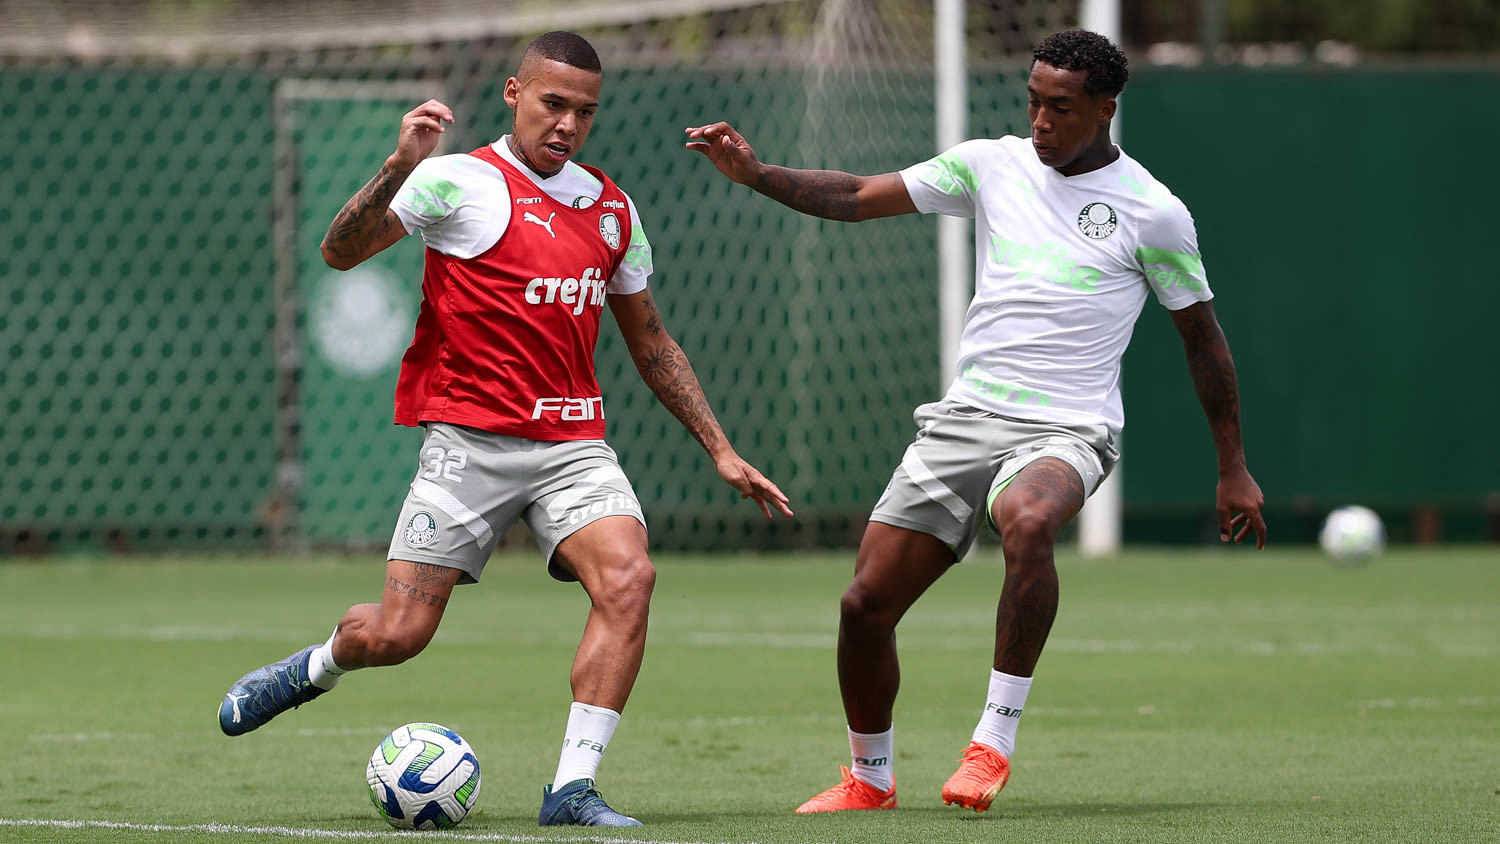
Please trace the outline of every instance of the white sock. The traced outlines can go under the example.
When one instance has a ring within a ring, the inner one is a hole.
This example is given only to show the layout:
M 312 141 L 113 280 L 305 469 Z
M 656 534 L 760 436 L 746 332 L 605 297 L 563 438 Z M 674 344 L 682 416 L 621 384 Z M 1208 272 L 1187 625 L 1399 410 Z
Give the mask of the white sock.
M 338 684 L 340 677 L 347 671 L 338 666 L 333 660 L 332 647 L 338 631 L 337 627 L 326 643 L 312 653 L 309 662 L 309 680 L 313 685 L 325 690 L 331 690 Z
M 991 747 L 1009 760 L 1013 752 L 1017 728 L 1033 678 L 1012 676 L 992 669 L 986 703 L 979 722 L 974 731 L 972 741 Z
M 579 779 L 594 779 L 604 753 L 621 718 L 620 713 L 601 707 L 572 702 L 563 745 L 553 783 L 554 790 Z
M 852 773 L 858 779 L 882 792 L 890 791 L 893 787 L 893 726 L 882 733 L 864 734 L 848 729 L 852 760 Z

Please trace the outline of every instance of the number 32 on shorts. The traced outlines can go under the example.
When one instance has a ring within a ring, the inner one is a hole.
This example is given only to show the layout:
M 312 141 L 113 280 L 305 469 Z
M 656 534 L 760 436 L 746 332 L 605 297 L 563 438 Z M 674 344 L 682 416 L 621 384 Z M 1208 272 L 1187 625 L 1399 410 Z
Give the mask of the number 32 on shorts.
M 421 477 L 434 480 L 440 477 L 458 483 L 462 483 L 462 479 L 459 473 L 467 465 L 467 452 L 457 449 L 446 449 L 439 447 L 431 447 L 424 452 L 426 468 Z

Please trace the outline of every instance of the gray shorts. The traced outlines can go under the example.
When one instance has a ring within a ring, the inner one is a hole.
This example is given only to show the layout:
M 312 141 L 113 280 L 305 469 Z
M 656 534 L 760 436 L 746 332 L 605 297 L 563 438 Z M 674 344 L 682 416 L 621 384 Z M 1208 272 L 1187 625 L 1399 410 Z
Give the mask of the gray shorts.
M 476 583 L 497 541 L 522 517 L 533 531 L 548 563 L 549 573 L 558 580 L 573 581 L 577 578 L 551 561 L 556 548 L 571 534 L 601 518 L 626 514 L 646 525 L 637 496 L 619 465 L 615 452 L 601 440 L 551 442 L 518 438 L 445 423 L 428 423 L 417 472 L 404 503 L 388 552 L 388 558 L 461 568 L 460 583 Z
M 989 523 L 990 502 L 1027 465 L 1045 456 L 1060 459 L 1078 471 L 1087 495 L 1092 494 L 1120 457 L 1106 425 L 1068 425 L 1014 420 L 946 401 L 920 405 L 913 415 L 919 429 L 869 520 L 930 534 L 947 544 L 961 560 L 973 544 L 981 523 Z

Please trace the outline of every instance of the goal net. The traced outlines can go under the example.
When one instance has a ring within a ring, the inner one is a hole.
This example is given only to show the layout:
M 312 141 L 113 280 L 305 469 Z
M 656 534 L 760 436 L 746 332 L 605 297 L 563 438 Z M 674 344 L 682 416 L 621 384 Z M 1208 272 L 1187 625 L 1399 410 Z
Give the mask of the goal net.
M 423 251 L 414 237 L 347 274 L 323 266 L 316 246 L 334 213 L 390 153 L 401 114 L 429 96 L 445 100 L 459 116 L 441 151 L 466 152 L 509 130 L 501 89 L 531 37 L 553 28 L 575 29 L 595 43 L 605 67 L 602 109 L 580 159 L 605 169 L 635 200 L 655 251 L 654 295 L 736 448 L 788 492 L 800 519 L 770 524 L 719 480 L 699 448 L 640 382 L 616 333 L 606 325 L 597 355 L 612 443 L 641 495 L 656 546 L 695 549 L 841 544 L 855 536 L 912 434 L 911 409 L 940 395 L 935 220 L 917 216 L 853 225 L 809 219 L 720 177 L 700 155 L 683 150 L 684 127 L 722 119 L 736 124 L 766 162 L 867 173 L 892 171 L 934 155 L 933 6 L 906 0 L 643 0 L 631 4 L 372 0 L 307 4 L 289 0 L 6 0 L 0 3 L 0 213 L 8 248 L 1 250 L 4 427 L 0 429 L 0 553 L 87 548 L 383 547 L 415 468 L 420 433 L 390 424 L 394 375 L 417 308 Z M 968 4 L 971 136 L 1024 132 L 1024 67 L 1037 38 L 1078 22 L 1072 0 Z

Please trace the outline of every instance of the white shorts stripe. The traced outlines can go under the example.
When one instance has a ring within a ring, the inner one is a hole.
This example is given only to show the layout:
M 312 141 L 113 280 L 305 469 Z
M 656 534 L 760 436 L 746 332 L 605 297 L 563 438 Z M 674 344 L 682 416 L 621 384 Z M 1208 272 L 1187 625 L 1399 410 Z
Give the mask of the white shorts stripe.
M 972 507 L 962 500 L 960 496 L 942 482 L 916 454 L 914 447 L 909 447 L 904 456 L 900 467 L 930 498 L 940 504 L 947 510 L 962 524 L 966 524 L 973 513 Z
M 493 530 L 483 517 L 473 511 L 447 490 L 428 480 L 418 479 L 412 482 L 411 491 L 414 496 L 430 503 L 441 509 L 451 518 L 461 523 L 474 537 L 476 542 L 483 548 L 493 536 Z
M 547 508 L 548 516 L 555 521 L 559 519 L 581 499 L 593 489 L 611 480 L 619 480 L 629 484 L 628 478 L 618 466 L 604 466 L 594 470 L 571 486 L 568 491 L 558 496 Z

